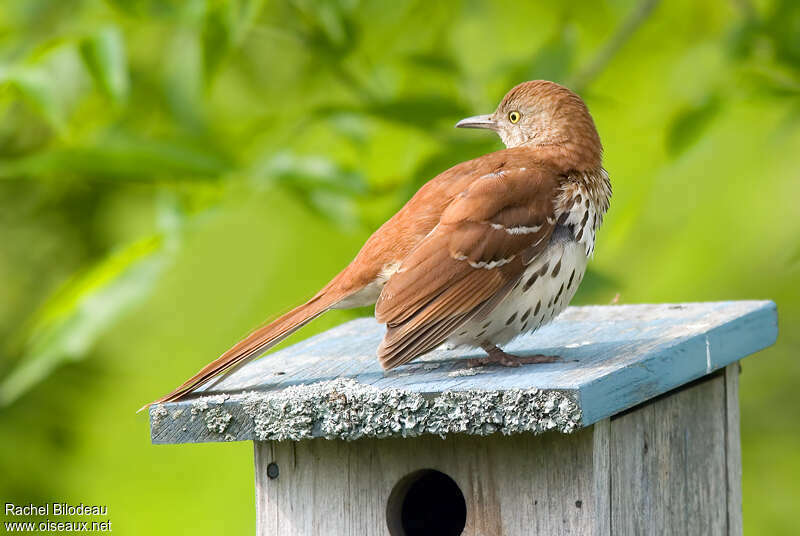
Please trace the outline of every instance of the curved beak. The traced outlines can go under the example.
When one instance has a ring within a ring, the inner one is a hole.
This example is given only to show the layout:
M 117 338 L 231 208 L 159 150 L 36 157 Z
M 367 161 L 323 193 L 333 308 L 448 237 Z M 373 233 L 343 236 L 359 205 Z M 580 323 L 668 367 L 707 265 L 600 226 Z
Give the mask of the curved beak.
M 456 123 L 455 128 L 476 128 L 496 130 L 497 124 L 493 119 L 491 113 L 486 115 L 479 115 L 463 119 Z

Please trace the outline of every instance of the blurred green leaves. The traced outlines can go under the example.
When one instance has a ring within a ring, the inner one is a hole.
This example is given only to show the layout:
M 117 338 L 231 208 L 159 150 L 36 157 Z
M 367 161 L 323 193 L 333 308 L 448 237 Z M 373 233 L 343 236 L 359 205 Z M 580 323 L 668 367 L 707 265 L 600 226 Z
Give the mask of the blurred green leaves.
M 674 157 L 678 156 L 699 140 L 719 112 L 722 106 L 721 99 L 717 94 L 706 95 L 699 103 L 680 110 L 674 117 L 669 127 L 666 140 L 668 152 Z
M 129 90 L 129 75 L 124 40 L 118 28 L 111 26 L 100 29 L 79 42 L 79 49 L 84 62 L 96 85 L 110 100 L 116 104 L 124 103 L 128 96 Z
M 214 148 L 198 147 L 178 141 L 138 139 L 126 137 L 115 137 L 110 133 L 106 139 L 102 139 L 96 143 L 79 146 L 62 146 L 14 159 L 0 160 L 0 179 L 10 179 L 24 177 L 39 179 L 63 179 L 130 180 L 155 183 L 184 180 L 216 180 L 233 168 L 224 155 L 214 154 Z
M 0 381 L 0 406 L 8 405 L 64 362 L 83 358 L 97 338 L 124 312 L 147 295 L 166 261 L 165 240 L 160 236 L 152 236 L 119 248 L 82 273 L 76 275 L 46 301 L 32 319 L 24 337 L 22 357 L 11 372 Z
M 364 175 L 357 170 L 345 168 L 336 164 L 326 157 L 318 155 L 310 156 L 299 156 L 286 151 L 282 151 L 256 165 L 249 174 L 259 187 L 270 186 L 280 186 L 294 193 L 314 211 L 342 225 L 351 227 L 359 221 L 356 200 L 367 193 L 368 185 Z
M 451 98 L 429 95 L 410 95 L 375 102 L 370 101 L 361 106 L 330 106 L 320 107 L 316 112 L 322 117 L 346 114 L 359 114 L 418 128 L 429 131 L 445 120 L 451 120 L 455 117 L 464 117 L 467 113 L 467 108 Z
M 264 6 L 263 0 L 193 0 L 184 3 L 164 4 L 132 1 L 113 4 L 129 17 L 151 18 L 151 36 L 159 39 L 154 62 L 142 64 L 142 57 L 128 41 L 132 19 L 108 15 L 63 30 L 39 43 L 27 43 L 25 33 L 15 37 L 26 45 L 3 55 L 2 46 L 15 43 L 14 39 L 0 43 L 0 111 L 0 176 L 0 182 L 37 181 L 54 190 L 91 187 L 92 182 L 150 185 L 155 199 L 172 196 L 195 208 L 180 216 L 180 229 L 197 216 L 210 214 L 224 196 L 225 184 L 240 183 L 255 188 L 280 188 L 291 193 L 317 213 L 339 225 L 350 227 L 360 224 L 359 200 L 370 196 L 369 184 L 361 170 L 320 154 L 307 155 L 289 150 L 286 144 L 256 143 L 248 149 L 247 128 L 219 131 L 230 127 L 212 121 L 213 81 L 235 65 L 248 72 L 236 50 L 253 45 L 248 39 Z M 32 297 L 41 302 L 37 313 L 18 326 L 19 339 L 5 348 L 7 374 L 0 382 L 0 404 L 11 403 L 63 363 L 87 356 L 95 340 L 136 303 L 147 297 L 180 242 L 161 233 L 128 242 L 108 244 L 104 252 L 85 259 L 83 268 L 53 293 Z M 332 75 L 362 96 L 370 91 L 337 62 L 356 47 L 355 4 L 295 1 L 286 6 L 292 17 L 291 31 L 312 53 L 308 66 L 334 64 Z M 395 97 L 371 101 L 365 106 L 328 101 L 332 119 L 348 132 L 368 117 L 425 127 L 462 109 L 424 95 L 417 98 Z M 35 143 L 20 144 L 31 117 L 37 117 L 47 129 L 38 131 Z M 283 127 L 252 116 L 244 120 L 259 123 L 259 133 Z M 97 6 L 86 5 L 75 14 L 91 13 Z M 363 134 L 343 138 L 362 145 Z
M 18 65 L 0 68 L 0 86 L 12 90 L 11 98 L 19 97 L 34 111 L 52 127 L 57 130 L 63 128 L 64 118 L 64 112 L 60 107 L 56 93 L 56 83 L 45 69 L 39 66 Z
M 355 19 L 355 11 L 359 2 L 344 0 L 293 0 L 289 2 L 292 15 L 289 20 L 296 21 L 296 30 L 310 53 L 322 55 L 317 61 L 333 61 L 337 63 L 357 46 L 358 38 L 358 25 Z
M 319 155 L 302 157 L 283 151 L 270 158 L 253 173 L 254 178 L 272 182 L 303 190 L 310 190 L 319 189 L 335 193 L 352 196 L 364 195 L 367 190 L 367 185 L 364 175 L 355 170 L 348 170 L 334 164 L 330 159 Z
M 509 66 L 502 71 L 506 81 L 505 86 L 512 87 L 522 81 L 527 80 L 544 79 L 564 83 L 572 73 L 575 64 L 577 51 L 577 33 L 574 27 L 565 23 L 530 57 Z
M 229 52 L 241 45 L 253 26 L 264 4 L 264 0 L 211 0 L 207 5 L 201 34 L 203 46 L 205 79 L 211 81 L 226 58 Z

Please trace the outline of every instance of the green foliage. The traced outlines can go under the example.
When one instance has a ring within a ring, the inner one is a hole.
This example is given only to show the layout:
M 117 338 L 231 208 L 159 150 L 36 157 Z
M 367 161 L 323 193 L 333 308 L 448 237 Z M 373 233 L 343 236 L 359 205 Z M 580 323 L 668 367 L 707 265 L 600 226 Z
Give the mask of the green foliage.
M 64 362 L 83 358 L 98 337 L 123 312 L 148 293 L 155 277 L 164 267 L 163 248 L 163 238 L 154 236 L 130 244 L 118 251 L 114 251 L 89 268 L 86 273 L 77 275 L 49 298 L 31 320 L 31 326 L 25 335 L 24 356 L 15 367 L 0 383 L 0 407 L 10 404 L 27 390 L 44 379 L 56 368 Z
M 88 70 L 91 74 L 97 87 L 111 100 L 118 104 L 124 102 L 128 95 L 129 89 L 129 76 L 123 39 L 118 28 L 112 27 L 105 27 L 86 37 L 79 44 L 80 52 Z
M 428 180 L 451 165 L 502 147 L 495 136 L 451 129 L 464 116 L 490 112 L 508 87 L 527 79 L 548 78 L 579 88 L 597 120 L 615 193 L 590 271 L 577 300 L 591 303 L 766 298 L 778 301 L 782 332 L 777 347 L 745 362 L 742 384 L 746 531 L 791 535 L 795 521 L 788 505 L 798 500 L 800 429 L 796 418 L 799 338 L 792 328 L 800 319 L 800 221 L 797 217 L 800 102 L 800 4 L 792 0 L 719 4 L 641 0 L 573 4 L 327 0 L 106 0 L 29 0 L 5 3 L 0 16 L 0 428 L 16 441 L 0 447 L 0 493 L 9 500 L 88 498 L 109 505 L 112 519 L 127 533 L 233 533 L 252 530 L 252 493 L 244 447 L 153 449 L 145 444 L 146 424 L 132 412 L 217 355 L 250 328 L 311 295 L 353 256 L 367 236 Z M 293 340 L 349 317 L 336 313 L 315 322 Z M 211 508 L 226 512 L 209 520 Z
M 670 154 L 676 156 L 682 153 L 701 138 L 706 129 L 710 127 L 712 121 L 721 109 L 720 99 L 717 95 L 705 96 L 702 102 L 679 111 L 674 118 L 668 132 L 667 139 L 667 147 Z

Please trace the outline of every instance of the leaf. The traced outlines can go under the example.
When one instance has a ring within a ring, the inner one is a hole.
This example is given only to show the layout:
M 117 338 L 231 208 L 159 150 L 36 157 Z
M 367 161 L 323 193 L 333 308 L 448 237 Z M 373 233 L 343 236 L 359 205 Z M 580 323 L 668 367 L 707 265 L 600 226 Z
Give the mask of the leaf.
M 174 114 L 183 122 L 194 128 L 202 123 L 202 119 L 204 76 L 204 63 L 203 50 L 199 33 L 191 25 L 177 28 L 169 43 L 165 54 L 164 71 L 164 80 L 167 97 Z
M 429 130 L 443 120 L 453 121 L 453 123 L 468 114 L 466 108 L 453 99 L 437 95 L 413 95 L 366 105 L 362 107 L 350 106 L 328 106 L 319 108 L 314 112 L 321 116 L 327 117 L 345 113 L 365 114 L 374 116 L 384 120 Z
M 264 4 L 264 0 L 211 0 L 203 22 L 202 33 L 202 39 L 205 79 L 206 83 L 210 83 L 218 72 L 223 62 L 234 48 L 242 45 Z
M 202 32 L 203 51 L 205 75 L 206 81 L 210 81 L 218 70 L 223 60 L 227 55 L 231 47 L 233 38 L 233 2 L 213 2 L 205 17 Z
M 345 227 L 353 226 L 358 220 L 357 207 L 354 198 L 366 194 L 368 190 L 368 183 L 359 171 L 343 168 L 324 156 L 298 156 L 288 152 L 281 152 L 252 167 L 251 176 L 260 185 L 275 184 L 286 188 L 315 212 Z
M 118 104 L 124 102 L 128 96 L 130 82 L 124 40 L 118 28 L 112 26 L 108 26 L 85 38 L 79 44 L 80 54 L 97 87 L 114 102 Z
M 289 3 L 293 13 L 291 19 L 299 25 L 293 29 L 298 38 L 303 41 L 311 56 L 316 60 L 324 64 L 329 62 L 338 63 L 350 52 L 356 48 L 359 40 L 359 30 L 352 12 L 354 7 L 347 2 L 339 2 L 328 0 L 318 0 L 309 2 L 295 0 Z
M 798 30 L 800 26 L 800 4 L 795 0 L 779 0 L 774 3 L 770 13 L 766 18 L 763 24 L 763 35 L 770 40 L 777 60 L 781 63 L 792 67 L 796 70 L 800 60 L 800 39 L 798 39 Z
M 333 115 L 329 119 L 330 125 L 337 133 L 355 143 L 363 146 L 368 142 L 369 134 L 364 115 L 352 113 L 342 113 Z
M 449 75 L 460 75 L 461 71 L 460 66 L 452 56 L 441 51 L 433 51 L 429 52 L 412 54 L 407 57 L 408 61 L 418 67 L 426 69 L 434 72 L 438 72 Z
M 428 128 L 432 127 L 441 120 L 457 120 L 463 118 L 467 113 L 466 108 L 452 99 L 436 95 L 421 95 L 401 98 L 372 105 L 367 108 L 368 112 L 385 119 L 422 128 Z
M 265 0 L 239 0 L 236 4 L 238 8 L 236 15 L 234 19 L 232 28 L 233 42 L 235 46 L 241 45 L 254 25 L 265 3 Z
M 282 152 L 273 156 L 256 167 L 253 172 L 254 178 L 291 186 L 296 189 L 308 191 L 320 190 L 353 195 L 363 195 L 368 189 L 366 180 L 362 174 L 357 171 L 343 168 L 324 156 L 298 156 L 288 152 Z
M 95 146 L 56 148 L 15 159 L 0 159 L 0 178 L 14 178 L 22 176 L 41 178 L 70 174 L 82 178 L 91 177 L 104 179 L 157 181 L 167 179 L 208 178 L 214 180 L 231 169 L 231 165 L 226 158 L 207 148 L 198 148 L 174 142 L 130 139 L 106 140 Z
M 98 262 L 84 273 L 76 276 L 44 303 L 35 316 L 27 336 L 23 356 L 16 366 L 0 383 L 0 406 L 7 406 L 46 377 L 52 371 L 63 363 L 82 359 L 100 335 L 124 312 L 147 295 L 157 277 L 165 265 L 167 251 L 164 236 L 156 235 L 135 242 L 114 252 Z
M 317 190 L 302 193 L 301 200 L 307 203 L 314 212 L 321 214 L 338 224 L 341 227 L 353 229 L 359 221 L 356 203 L 352 198 L 337 192 L 333 192 L 324 190 Z
M 7 85 L 15 89 L 19 94 L 31 107 L 37 113 L 56 130 L 62 130 L 64 126 L 64 112 L 60 106 L 60 102 L 55 93 L 56 86 L 46 70 L 39 66 L 26 66 L 17 66 L 4 71 L 0 71 L 0 86 Z
M 683 109 L 674 116 L 669 127 L 666 140 L 668 152 L 674 157 L 678 156 L 697 142 L 705 132 L 721 108 L 721 100 L 718 95 L 712 94 L 705 97 L 700 103 Z
M 505 87 L 511 87 L 525 80 L 544 79 L 559 82 L 564 82 L 571 72 L 576 54 L 577 40 L 577 35 L 573 26 L 565 25 L 547 41 L 529 58 L 511 65 L 505 69 L 506 79 Z

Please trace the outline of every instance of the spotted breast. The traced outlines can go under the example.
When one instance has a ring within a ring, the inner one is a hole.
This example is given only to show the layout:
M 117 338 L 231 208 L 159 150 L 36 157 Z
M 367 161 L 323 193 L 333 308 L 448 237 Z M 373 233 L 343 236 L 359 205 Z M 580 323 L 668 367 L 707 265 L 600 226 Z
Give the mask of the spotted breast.
M 554 204 L 556 226 L 544 251 L 532 260 L 504 298 L 491 308 L 467 322 L 447 340 L 447 347 L 469 346 L 503 345 L 522 333 L 531 332 L 551 321 L 565 309 L 575 294 L 584 276 L 588 260 L 593 255 L 596 233 L 608 208 L 611 190 L 608 174 L 602 168 L 595 174 L 574 174 L 566 177 Z

